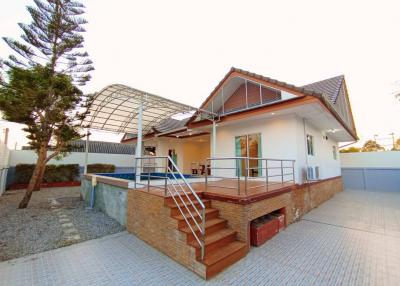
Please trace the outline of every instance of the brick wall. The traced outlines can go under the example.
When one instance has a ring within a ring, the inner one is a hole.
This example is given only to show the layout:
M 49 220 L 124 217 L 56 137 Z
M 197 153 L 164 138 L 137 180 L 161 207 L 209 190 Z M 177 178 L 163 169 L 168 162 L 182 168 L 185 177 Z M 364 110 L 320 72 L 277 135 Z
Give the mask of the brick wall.
M 129 189 L 127 197 L 127 230 L 149 244 L 172 258 L 201 276 L 205 278 L 206 271 L 205 266 L 196 260 L 195 250 L 186 244 L 186 235 L 178 230 L 178 221 L 170 217 L 170 209 L 164 205 L 164 198 L 144 191 Z M 288 192 L 247 204 L 242 204 L 212 199 L 212 207 L 219 210 L 220 217 L 226 219 L 229 227 L 237 232 L 237 239 L 246 243 L 250 246 L 250 222 L 256 218 L 279 209 L 285 209 L 287 223 L 291 223 L 298 219 L 313 208 L 332 197 L 335 194 L 343 190 L 342 178 L 334 178 L 318 182 L 301 185 Z
M 205 279 L 206 267 L 196 260 L 195 250 L 186 244 L 186 235 L 178 230 L 178 221 L 170 217 L 170 208 L 164 206 L 164 198 L 162 197 L 138 190 L 129 190 L 128 195 L 127 226 L 128 232 L 132 233 L 141 239 L 183 265 L 187 267 Z
M 212 207 L 218 209 L 221 217 L 228 220 L 229 227 L 236 231 L 238 240 L 249 243 L 249 230 L 250 222 L 254 219 L 279 209 L 285 208 L 286 220 L 287 224 L 294 222 L 312 209 L 329 199 L 337 193 L 343 190 L 343 186 L 341 177 L 339 177 L 318 182 L 301 185 L 290 192 L 286 193 L 270 198 L 247 204 L 237 204 L 230 202 L 223 201 L 212 199 Z

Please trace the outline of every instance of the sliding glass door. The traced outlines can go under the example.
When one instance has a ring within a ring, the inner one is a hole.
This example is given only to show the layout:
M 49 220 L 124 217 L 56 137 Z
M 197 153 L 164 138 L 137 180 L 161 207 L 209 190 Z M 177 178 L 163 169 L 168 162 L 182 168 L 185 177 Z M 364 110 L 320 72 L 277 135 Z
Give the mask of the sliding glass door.
M 235 152 L 237 157 L 261 158 L 261 136 L 258 132 L 258 134 L 251 134 L 239 136 L 235 137 Z M 261 175 L 261 163 L 257 160 L 253 160 L 249 159 L 249 166 L 248 175 L 252 177 L 256 177 Z M 239 171 L 240 176 L 245 176 L 246 169 L 245 164 L 246 164 L 245 160 L 240 160 Z

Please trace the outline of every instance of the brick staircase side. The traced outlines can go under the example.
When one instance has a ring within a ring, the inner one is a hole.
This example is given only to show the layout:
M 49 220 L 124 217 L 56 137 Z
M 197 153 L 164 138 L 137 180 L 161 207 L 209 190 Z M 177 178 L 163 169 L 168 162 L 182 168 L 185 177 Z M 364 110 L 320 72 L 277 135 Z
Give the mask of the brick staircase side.
M 172 197 L 165 198 L 165 206 L 170 209 L 170 217 L 177 221 L 177 228 L 180 233 L 184 235 L 187 245 L 195 251 L 195 260 L 205 266 L 205 278 L 209 279 L 222 271 L 227 267 L 235 263 L 247 254 L 248 250 L 246 243 L 238 241 L 236 238 L 237 233 L 227 227 L 227 221 L 219 217 L 219 211 L 211 206 L 211 201 L 202 199 L 206 209 L 206 223 L 205 227 L 206 231 L 205 240 L 205 255 L 203 260 L 201 260 L 201 248 L 194 236 L 185 219 Z M 200 232 L 195 225 L 195 222 L 187 209 L 189 209 L 197 222 L 201 222 L 201 219 L 194 210 L 192 206 L 185 197 L 183 204 L 181 201 L 179 205 L 184 213 L 186 218 L 200 238 Z M 191 201 L 195 201 L 191 194 Z M 194 206 L 199 207 L 198 202 Z
M 127 200 L 127 231 L 133 234 L 153 247 L 167 255 L 179 263 L 183 265 L 200 276 L 206 279 L 206 266 L 196 260 L 196 250 L 187 243 L 187 235 L 179 230 L 178 221 L 170 216 L 170 208 L 165 205 L 164 197 L 159 196 L 136 190 L 129 190 Z

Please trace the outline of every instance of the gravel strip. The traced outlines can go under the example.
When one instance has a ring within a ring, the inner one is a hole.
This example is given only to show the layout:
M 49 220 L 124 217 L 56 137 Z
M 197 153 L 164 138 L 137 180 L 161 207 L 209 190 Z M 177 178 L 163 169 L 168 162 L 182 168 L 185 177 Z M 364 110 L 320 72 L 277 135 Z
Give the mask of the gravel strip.
M 23 256 L 61 247 L 83 241 L 100 237 L 122 231 L 124 227 L 120 225 L 117 221 L 109 217 L 100 211 L 88 209 L 85 204 L 80 198 L 79 187 L 68 187 L 64 188 L 47 188 L 33 194 L 27 209 L 16 209 L 24 194 L 25 190 L 7 191 L 0 198 L 0 261 L 3 261 Z

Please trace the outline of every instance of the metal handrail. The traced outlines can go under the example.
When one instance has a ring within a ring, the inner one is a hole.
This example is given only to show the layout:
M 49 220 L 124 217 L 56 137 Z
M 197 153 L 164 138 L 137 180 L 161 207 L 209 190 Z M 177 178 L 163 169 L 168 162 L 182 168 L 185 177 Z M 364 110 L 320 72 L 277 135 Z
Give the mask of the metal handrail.
M 240 156 L 236 157 L 214 157 L 205 159 L 207 162 L 227 160 L 231 160 L 236 166 L 234 167 L 230 166 L 226 167 L 214 166 L 215 165 L 206 163 L 205 182 L 205 188 L 207 192 L 208 187 L 214 187 L 228 189 L 236 189 L 239 196 L 241 193 L 241 182 L 244 181 L 244 191 L 247 196 L 247 190 L 263 187 L 267 187 L 278 184 L 284 184 L 290 182 L 295 182 L 295 173 L 294 168 L 295 160 L 289 159 L 263 158 L 257 157 L 242 157 Z M 208 177 L 232 180 L 237 180 L 237 185 L 235 187 L 219 185 L 215 184 L 213 185 L 209 183 Z M 214 174 L 213 170 L 236 170 L 236 177 L 226 176 L 225 177 L 218 174 Z M 263 184 L 252 186 L 248 186 L 248 180 L 259 181 L 265 178 L 265 180 Z M 261 170 L 257 177 L 250 176 L 250 170 Z M 257 167 L 249 167 L 249 161 L 258 160 Z M 270 174 L 268 173 L 273 170 L 280 170 L 279 174 Z M 280 182 L 272 181 L 269 179 L 281 177 Z M 271 166 L 271 162 L 279 163 L 279 166 Z M 286 176 L 291 176 L 291 180 L 285 180 Z M 290 163 L 290 166 L 285 166 L 284 163 Z M 243 160 L 244 162 L 244 168 L 241 167 Z M 265 176 L 261 175 L 265 169 Z M 265 167 L 262 165 L 265 160 Z M 209 171 L 212 176 L 208 175 Z M 241 174 L 241 170 L 243 171 L 243 175 Z
M 140 185 L 147 186 L 147 191 L 150 191 L 150 187 L 160 188 L 164 188 L 164 194 L 166 197 L 169 193 L 198 244 L 200 245 L 201 251 L 201 259 L 204 260 L 205 244 L 205 205 L 193 189 L 170 156 L 147 156 L 145 157 L 136 157 L 134 169 L 135 173 L 134 179 L 135 185 Z M 137 166 L 138 161 L 142 161 L 146 160 L 150 161 L 150 159 L 154 159 L 154 166 L 156 159 L 165 160 L 165 167 L 150 166 L 146 166 L 149 170 L 142 174 L 148 178 L 141 184 L 140 178 L 141 174 L 137 176 L 138 167 Z M 164 176 L 156 175 L 151 175 L 150 168 L 165 168 L 165 172 Z M 164 179 L 164 186 L 160 187 L 161 186 L 151 185 L 150 182 L 151 178 L 160 179 Z M 194 225 L 189 222 L 189 219 L 193 219 Z M 194 200 L 189 197 L 193 194 Z M 191 206 L 194 211 L 189 210 Z M 185 191 L 185 186 L 189 190 Z M 183 212 L 186 208 L 187 213 Z M 185 203 L 184 196 L 187 200 Z M 197 218 L 201 220 L 198 222 Z M 188 219 L 186 216 L 189 214 Z M 180 202 L 183 206 L 181 207 Z

